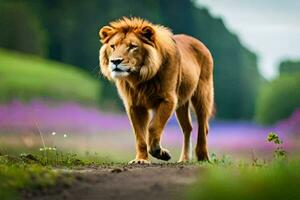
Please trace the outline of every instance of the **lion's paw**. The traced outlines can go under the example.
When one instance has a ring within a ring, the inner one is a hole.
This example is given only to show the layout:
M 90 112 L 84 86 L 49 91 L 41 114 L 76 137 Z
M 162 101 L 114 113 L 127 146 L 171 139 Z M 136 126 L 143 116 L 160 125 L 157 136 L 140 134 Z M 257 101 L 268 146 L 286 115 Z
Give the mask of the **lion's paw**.
M 160 148 L 156 148 L 158 149 L 153 149 L 148 152 L 154 157 L 161 160 L 167 161 L 171 159 L 171 156 L 168 150 L 166 149 Z
M 152 163 L 148 160 L 144 159 L 133 159 L 135 160 L 131 160 L 131 161 L 127 163 L 130 164 L 150 164 Z
M 207 150 L 196 149 L 196 154 L 198 161 L 205 161 L 210 162 L 209 156 Z

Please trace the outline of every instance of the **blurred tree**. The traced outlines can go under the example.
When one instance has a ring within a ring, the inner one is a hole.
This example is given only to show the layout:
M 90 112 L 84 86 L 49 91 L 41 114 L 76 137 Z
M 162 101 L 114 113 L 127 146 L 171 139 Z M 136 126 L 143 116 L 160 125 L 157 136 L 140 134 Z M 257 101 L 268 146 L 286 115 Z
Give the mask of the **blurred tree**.
M 300 59 L 299 61 L 285 60 L 286 61 L 282 61 L 279 66 L 279 70 L 280 74 L 285 73 L 289 73 L 300 72 Z
M 162 20 L 161 23 L 169 27 L 173 30 L 174 33 L 184 33 L 192 35 L 195 35 L 196 31 L 195 28 L 196 24 L 195 20 L 196 21 L 192 15 L 192 11 L 194 7 L 194 6 L 190 1 L 174 0 L 173 0 L 171 4 L 169 0 L 161 0 L 159 1 L 160 5 L 160 11 L 162 16 Z
M 39 55 L 44 55 L 47 51 L 46 33 L 37 16 L 33 14 L 30 8 L 27 4 L 22 1 L 8 1 L 2 0 L 0 4 L 0 31 L 1 29 L 0 38 L 0 46 L 9 49 L 31 53 Z
M 260 75 L 258 71 L 257 64 L 257 58 L 255 54 L 244 48 L 242 48 L 242 58 L 243 66 L 241 70 L 240 79 L 239 94 L 237 94 L 241 96 L 236 97 L 240 99 L 242 103 L 238 103 L 240 112 L 242 113 L 238 113 L 243 117 L 241 118 L 249 119 L 253 118 L 253 117 L 255 113 L 255 105 L 257 97 L 257 95 L 261 86 L 265 81 Z
M 285 73 L 281 75 L 276 79 L 268 84 L 265 85 L 259 93 L 257 101 L 256 114 L 256 120 L 261 123 L 266 124 L 272 124 L 277 122 L 280 120 L 288 118 L 296 109 L 300 108 L 300 72 L 295 73 Z

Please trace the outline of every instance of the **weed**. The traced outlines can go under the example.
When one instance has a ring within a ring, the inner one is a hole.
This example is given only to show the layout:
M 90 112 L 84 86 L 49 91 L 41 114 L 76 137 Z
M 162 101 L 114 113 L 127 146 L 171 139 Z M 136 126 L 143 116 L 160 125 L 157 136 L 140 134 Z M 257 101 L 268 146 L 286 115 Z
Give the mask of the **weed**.
M 276 145 L 276 148 L 274 152 L 274 157 L 277 159 L 283 159 L 287 157 L 287 154 L 283 147 L 283 142 L 275 132 L 271 132 L 271 134 L 270 132 L 267 138 L 267 141 Z
M 226 155 L 222 155 L 221 158 L 218 158 L 217 154 L 216 153 L 212 153 L 210 157 L 210 160 L 212 164 L 222 166 L 229 166 L 233 164 L 233 162 L 230 156 Z

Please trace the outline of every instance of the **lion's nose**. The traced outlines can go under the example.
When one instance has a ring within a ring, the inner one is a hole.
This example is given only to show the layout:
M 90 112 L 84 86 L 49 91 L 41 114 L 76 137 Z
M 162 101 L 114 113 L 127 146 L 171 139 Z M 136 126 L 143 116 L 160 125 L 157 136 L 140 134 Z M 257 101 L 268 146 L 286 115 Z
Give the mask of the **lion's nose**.
M 111 60 L 112 63 L 117 66 L 118 65 L 121 63 L 123 63 L 121 62 L 125 59 L 119 58 Z

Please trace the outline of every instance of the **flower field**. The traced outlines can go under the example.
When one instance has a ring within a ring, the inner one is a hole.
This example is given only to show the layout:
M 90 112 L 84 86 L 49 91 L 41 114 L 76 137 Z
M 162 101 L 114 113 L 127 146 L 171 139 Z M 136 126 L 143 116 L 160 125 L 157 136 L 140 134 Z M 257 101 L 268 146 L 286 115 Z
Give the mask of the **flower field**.
M 12 103 L 0 106 L 0 137 L 0 141 L 4 146 L 15 145 L 25 148 L 39 148 L 42 146 L 39 133 L 40 131 L 46 143 L 65 149 L 83 152 L 99 152 L 108 156 L 116 157 L 127 152 L 123 159 L 127 159 L 134 155 L 134 138 L 129 121 L 125 114 L 105 113 L 94 107 L 87 107 L 74 103 L 63 103 L 59 104 L 47 103 L 40 101 L 33 101 L 30 103 L 24 103 L 17 101 L 13 101 Z M 251 122 L 243 121 L 226 122 L 222 121 L 211 121 L 208 139 L 210 151 L 220 154 L 242 154 L 248 156 L 252 156 L 258 152 L 271 152 L 274 147 L 266 142 L 267 135 L 271 132 L 276 132 L 284 141 L 284 146 L 287 150 L 292 149 L 299 149 L 299 144 L 296 139 L 299 132 L 300 116 L 298 111 L 293 114 L 290 119 L 285 120 L 272 127 L 263 127 Z M 173 116 L 170 120 L 164 132 L 162 144 L 171 150 L 176 156 L 180 153 L 182 138 L 181 130 L 177 123 L 176 118 Z M 196 133 L 197 125 L 194 121 L 193 141 L 196 141 Z M 53 132 L 58 133 L 53 136 Z

